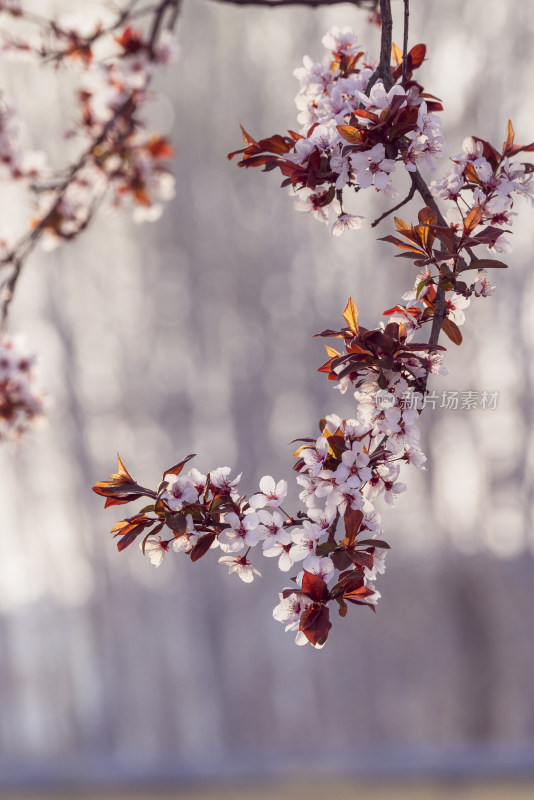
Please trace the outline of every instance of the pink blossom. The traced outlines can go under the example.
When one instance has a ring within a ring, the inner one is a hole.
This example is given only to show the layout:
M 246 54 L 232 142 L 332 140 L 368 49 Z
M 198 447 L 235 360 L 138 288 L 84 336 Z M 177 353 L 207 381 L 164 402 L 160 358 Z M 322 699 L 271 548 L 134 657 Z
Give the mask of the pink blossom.
M 383 144 L 378 143 L 371 150 L 352 154 L 350 157 L 352 168 L 355 173 L 357 182 L 361 189 L 369 188 L 373 184 L 377 190 L 384 190 L 388 184 L 389 180 L 389 174 L 395 170 L 395 162 L 391 159 L 385 158 L 385 149 Z
M 235 573 L 244 583 L 251 583 L 254 579 L 255 574 L 261 578 L 261 574 L 244 556 L 240 557 L 224 556 L 219 559 L 219 563 L 228 566 L 229 574 Z
M 169 507 L 172 511 L 180 511 L 184 505 L 189 505 L 198 501 L 198 493 L 194 485 L 192 478 L 185 476 L 166 474 L 164 478 L 167 484 L 165 491 L 161 495 L 161 499 L 166 502 Z
M 162 564 L 165 554 L 169 548 L 169 541 L 163 541 L 160 537 L 151 536 L 146 539 L 144 546 L 144 552 L 154 566 L 158 567 Z M 143 542 L 140 542 L 139 547 L 143 548 Z
M 266 507 L 264 506 L 275 508 L 279 507 L 286 497 L 288 490 L 288 485 L 286 480 L 280 480 L 277 484 L 271 476 L 265 476 L 261 478 L 259 486 L 262 491 L 252 496 L 249 501 L 251 508 L 258 509 Z
M 246 546 L 251 547 L 257 545 L 261 538 L 261 531 L 258 530 L 260 523 L 259 518 L 255 512 L 246 513 L 241 517 L 233 512 L 225 514 L 224 522 L 229 524 L 230 527 L 225 528 L 219 533 L 218 540 L 220 545 L 224 552 L 234 553 L 243 550 Z
M 356 216 L 345 213 L 340 215 L 331 228 L 331 234 L 335 236 L 340 236 L 345 230 L 357 229 L 361 228 L 364 217 L 360 216 Z

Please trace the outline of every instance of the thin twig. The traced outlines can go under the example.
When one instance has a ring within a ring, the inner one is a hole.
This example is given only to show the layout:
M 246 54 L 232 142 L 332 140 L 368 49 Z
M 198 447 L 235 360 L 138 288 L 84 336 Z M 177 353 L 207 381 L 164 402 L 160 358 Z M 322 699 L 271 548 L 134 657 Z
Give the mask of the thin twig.
M 135 92 L 132 92 L 103 127 L 100 133 L 82 154 L 76 163 L 71 166 L 62 182 L 55 189 L 55 198 L 49 210 L 33 229 L 19 240 L 8 254 L 0 260 L 0 267 L 12 265 L 12 272 L 0 285 L 0 330 L 4 329 L 16 286 L 26 260 L 60 207 L 67 191 L 83 167 L 109 135 L 115 135 L 114 127 L 131 117 L 136 110 Z M 155 14 L 149 36 L 149 47 L 154 48 L 161 30 L 163 21 L 168 9 L 172 12 L 167 27 L 172 28 L 176 22 L 181 5 L 181 0 L 161 0 L 159 4 L 152 6 L 145 6 L 134 12 L 137 0 L 132 0 L 128 8 L 128 13 L 143 15 L 151 11 Z M 72 238 L 82 232 L 92 218 L 97 203 L 90 210 L 86 220 L 69 236 L 62 235 L 63 239 Z M 125 10 L 123 11 L 112 26 L 106 30 L 107 34 L 128 20 Z M 89 45 L 101 34 L 97 34 L 86 40 Z M 130 133 L 132 125 L 127 125 L 123 136 Z
M 407 196 L 400 203 L 384 212 L 384 213 L 371 224 L 371 227 L 376 227 L 382 220 L 402 207 L 410 201 L 414 197 L 416 190 L 416 188 L 413 184 Z
M 181 10 L 182 0 L 178 0 L 178 1 L 175 5 L 174 9 L 171 14 L 167 24 L 167 29 L 172 31 L 176 25 L 177 20 Z
M 14 252 L 20 250 L 23 257 L 27 254 L 28 250 L 32 248 L 57 211 L 67 189 L 85 164 L 87 160 L 105 140 L 119 121 L 135 111 L 135 102 L 131 94 L 127 99 L 116 111 L 106 124 L 97 138 L 92 141 L 90 145 L 75 164 L 71 168 L 67 177 L 57 190 L 57 197 L 48 213 L 44 216 L 28 236 L 16 245 Z
M 407 80 L 407 66 L 408 44 L 409 22 L 409 0 L 404 0 L 404 25 L 403 48 L 402 73 L 402 86 L 405 87 Z
M 157 40 L 163 20 L 167 10 L 172 8 L 174 9 L 178 4 L 178 0 L 162 0 L 156 12 L 155 13 L 152 25 L 148 39 L 148 43 L 151 49 Z

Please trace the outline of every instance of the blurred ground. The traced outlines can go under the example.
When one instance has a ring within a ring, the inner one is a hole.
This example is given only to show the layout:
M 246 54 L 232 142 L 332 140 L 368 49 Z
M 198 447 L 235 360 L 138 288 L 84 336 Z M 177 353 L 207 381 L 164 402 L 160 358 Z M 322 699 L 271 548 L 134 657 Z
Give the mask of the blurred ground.
M 226 787 L 222 789 L 205 787 L 192 789 L 128 791 L 113 791 L 109 793 L 78 793 L 75 789 L 49 793 L 25 794 L 16 793 L 6 794 L 0 793 L 1 800 L 67 800 L 232 800 L 236 798 L 241 800 L 322 800 L 329 797 L 338 800 L 363 800 L 368 797 L 374 800 L 480 800 L 532 800 L 534 796 L 534 781 L 491 781 L 397 782 L 383 784 L 354 782 L 284 783 L 271 783 L 263 785 L 239 786 Z

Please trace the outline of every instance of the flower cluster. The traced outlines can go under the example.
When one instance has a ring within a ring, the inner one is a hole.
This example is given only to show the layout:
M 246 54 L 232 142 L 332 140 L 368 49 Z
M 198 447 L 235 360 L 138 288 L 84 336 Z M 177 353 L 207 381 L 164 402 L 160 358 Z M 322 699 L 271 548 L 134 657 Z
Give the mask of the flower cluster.
M 174 197 L 174 178 L 168 168 L 173 149 L 167 139 L 146 129 L 142 112 L 149 98 L 148 87 L 156 67 L 170 63 L 177 57 L 177 45 L 171 30 L 166 28 L 153 35 L 132 28 L 124 11 L 107 27 L 100 22 L 84 34 L 82 22 L 48 20 L 37 15 L 28 15 L 16 5 L 4 4 L 0 9 L 12 14 L 24 25 L 19 35 L 4 31 L 1 48 L 5 58 L 15 60 L 22 56 L 36 64 L 67 64 L 76 69 L 78 80 L 79 119 L 65 135 L 80 142 L 81 154 L 69 168 L 53 171 L 41 153 L 24 153 L 20 138 L 20 128 L 11 105 L 6 101 L 0 101 L 0 167 L 5 175 L 13 179 L 27 178 L 35 208 L 31 232 L 12 248 L 12 256 L 43 237 L 44 246 L 49 249 L 81 232 L 105 197 L 109 197 L 113 207 L 131 206 L 135 222 L 158 219 L 162 212 L 162 202 Z
M 248 583 L 261 573 L 248 557 L 252 549 L 260 545 L 263 556 L 277 559 L 280 570 L 286 573 L 296 567 L 295 588 L 283 589 L 273 617 L 297 633 L 296 643 L 322 647 L 331 627 L 328 605 L 335 600 L 343 617 L 347 613 L 348 603 L 373 607 L 380 595 L 373 585 L 378 573 L 385 571 L 384 558 L 388 545 L 383 541 L 379 514 L 373 504 L 381 494 L 390 505 L 407 488 L 399 479 L 402 462 L 424 468 L 425 457 L 419 446 L 418 411 L 402 402 L 409 390 L 419 392 L 429 369 L 438 370 L 433 358 L 441 347 L 409 341 L 404 326 L 393 322 L 375 331 L 359 327 L 356 304 L 350 299 L 343 316 L 348 326 L 338 331 L 325 331 L 322 335 L 343 338 L 346 347 L 344 355 L 327 346 L 330 359 L 321 369 L 338 383 L 343 392 L 352 383 L 358 403 L 355 419 L 343 420 L 333 413 L 320 422 L 321 434 L 316 440 L 307 439 L 295 453 L 297 480 L 304 509 L 290 516 L 282 507 L 288 492 L 287 481 L 265 476 L 260 480 L 259 491 L 247 498 L 239 495 L 237 488 L 241 475 L 232 479 L 229 467 L 218 468 L 203 476 L 195 467 L 183 475 L 184 467 L 191 455 L 166 472 L 156 492 L 139 487 L 120 462 L 118 473 L 95 485 L 94 491 L 107 498 L 106 505 L 122 504 L 146 495 L 154 501 L 139 514 L 118 522 L 111 531 L 120 537 L 118 547 L 122 550 L 143 534 L 140 547 L 157 567 L 170 549 L 187 554 L 194 562 L 214 548 L 223 550 L 219 562 Z M 343 533 L 337 534 L 337 525 L 343 520 Z
M 123 550 L 141 536 L 140 547 L 154 565 L 159 566 L 169 550 L 186 554 L 194 563 L 215 548 L 223 552 L 218 562 L 247 584 L 262 573 L 249 559 L 250 550 L 259 545 L 263 556 L 278 559 L 278 567 L 286 573 L 297 565 L 296 588 L 282 592 L 280 605 L 275 608 L 273 616 L 286 624 L 287 629 L 298 630 L 297 642 L 323 646 L 330 628 L 328 603 L 336 599 L 344 617 L 348 602 L 372 606 L 380 596 L 373 586 L 377 573 L 384 570 L 384 554 L 388 545 L 377 538 L 379 518 L 368 500 L 353 504 L 357 511 L 353 511 L 345 486 L 356 482 L 357 474 L 348 454 L 338 468 L 347 470 L 347 479 L 340 483 L 339 498 L 332 495 L 322 510 L 313 502 L 293 518 L 280 508 L 288 492 L 287 482 L 264 476 L 260 482 L 260 491 L 249 498 L 240 497 L 236 489 L 241 476 L 233 478 L 228 467 L 218 468 L 205 475 L 194 468 L 182 475 L 183 466 L 191 456 L 165 472 L 157 493 L 139 486 L 128 473 L 120 460 L 118 472 L 93 487 L 95 492 L 106 497 L 106 506 L 125 503 L 147 496 L 152 502 L 139 513 L 116 524 L 111 532 L 119 538 L 118 549 Z M 342 511 L 347 535 L 337 543 L 333 531 Z M 296 601 L 302 607 L 295 627 L 295 619 L 285 616 L 290 605 L 294 616 Z M 335 576 L 336 570 L 340 573 L 331 589 L 325 589 Z M 319 610 L 320 614 L 315 622 L 309 618 Z M 321 600 L 314 597 L 321 586 Z
M 0 180 L 23 183 L 34 210 L 23 235 L 17 240 L 7 238 L 0 243 L 0 322 L 5 322 L 23 266 L 38 241 L 51 250 L 63 241 L 73 239 L 85 229 L 99 206 L 106 200 L 112 208 L 130 207 L 135 222 L 152 221 L 161 215 L 164 202 L 174 197 L 174 178 L 168 168 L 174 150 L 166 138 L 146 128 L 144 108 L 153 95 L 147 90 L 156 67 L 171 63 L 177 56 L 177 45 L 172 31 L 178 12 L 179 0 L 164 0 L 134 11 L 133 5 L 101 12 L 107 21 L 93 20 L 87 29 L 86 17 L 54 19 L 26 9 L 18 0 L 3 0 L 0 4 L 0 17 L 10 16 L 9 24 L 0 29 L 0 53 L 5 61 L 27 61 L 38 67 L 49 65 L 71 67 L 77 80 L 78 115 L 64 136 L 79 144 L 78 155 L 70 164 L 52 168 L 44 154 L 24 147 L 24 126 L 17 116 L 13 103 L 0 93 Z M 24 416 L 13 411 L 18 406 L 9 381 L 7 398 L 2 397 L 2 419 L 21 420 Z M 144 28 L 135 30 L 130 23 L 133 19 L 144 24 Z M 13 428 L 19 436 L 26 426 L 18 422 Z M 26 417 L 31 417 L 29 400 Z
M 97 206 L 106 194 L 110 195 L 112 205 L 117 208 L 128 204 L 133 207 L 133 217 L 136 222 L 151 221 L 160 218 L 163 208 L 160 201 L 170 200 L 175 195 L 174 178 L 169 170 L 168 163 L 174 152 L 167 139 L 145 130 L 139 113 L 147 99 L 148 86 L 156 63 L 167 63 L 172 60 L 175 43 L 168 30 L 154 48 L 143 37 L 142 33 L 127 27 L 113 40 L 119 52 L 104 60 L 83 62 L 79 93 L 80 117 L 78 124 L 68 133 L 84 142 L 87 148 L 81 162 L 62 191 L 58 202 L 57 186 L 40 193 L 38 218 L 44 219 L 45 242 L 49 248 L 74 235 L 84 228 Z
M 461 232 L 467 215 L 472 214 L 470 230 L 476 235 L 485 226 L 488 250 L 493 253 L 509 253 L 512 249 L 510 240 L 503 235 L 504 229 L 510 227 L 516 214 L 512 210 L 514 192 L 534 202 L 534 170 L 532 164 L 524 163 L 510 160 L 521 151 L 534 151 L 534 145 L 523 146 L 514 144 L 514 130 L 509 122 L 507 139 L 500 154 L 490 143 L 475 137 L 467 138 L 463 143 L 462 152 L 452 159 L 452 169 L 440 180 L 432 182 L 430 187 L 435 197 L 455 203 L 447 212 L 447 221 L 454 232 Z
M 301 133 L 289 132 L 289 138 L 278 135 L 257 142 L 243 130 L 246 148 L 230 154 L 230 159 L 238 153 L 243 155 L 239 165 L 246 167 L 264 165 L 266 169 L 279 168 L 285 177 L 284 183 L 296 197 L 295 208 L 308 212 L 327 225 L 331 212 L 335 213 L 331 231 L 336 236 L 348 229 L 360 227 L 364 217 L 347 213 L 343 206 L 347 190 L 360 191 L 371 187 L 391 198 L 398 194 L 391 181 L 398 163 L 411 173 L 420 167 L 433 170 L 437 159 L 446 150 L 439 117 L 433 112 L 443 109 L 438 100 L 425 92 L 411 74 L 424 60 L 426 49 L 424 45 L 416 45 L 408 55 L 408 77 L 403 86 L 396 83 L 387 92 L 382 80 L 371 81 L 376 63 L 361 49 L 351 28 L 334 28 L 323 37 L 323 44 L 329 52 L 322 62 L 315 63 L 306 55 L 302 66 L 294 73 L 301 83 L 296 102 Z M 397 61 L 393 71 L 394 80 L 399 80 L 402 74 L 401 55 L 394 49 Z
M 35 357 L 28 353 L 22 339 L 3 335 L 0 339 L 0 441 L 16 441 L 32 427 L 45 412 L 46 401 L 42 393 L 36 388 L 35 373 Z
M 534 144 L 516 146 L 513 127 L 509 121 L 507 137 L 499 153 L 490 143 L 473 137 L 464 141 L 463 152 L 452 159 L 452 170 L 442 179 L 431 184 L 433 195 L 451 204 L 445 218 L 439 219 L 433 208 L 425 207 L 419 212 L 419 224 L 414 226 L 395 217 L 397 236 L 389 235 L 383 238 L 403 251 L 401 255 L 412 259 L 418 269 L 413 289 L 402 296 L 409 305 L 398 305 L 388 313 L 394 314 L 394 321 L 402 322 L 410 332 L 434 318 L 439 291 L 444 295 L 444 317 L 441 328 L 455 344 L 461 344 L 462 336 L 459 328 L 465 321 L 465 311 L 472 297 L 491 296 L 495 290 L 488 277 L 488 270 L 507 268 L 502 260 L 476 257 L 474 248 L 483 246 L 492 254 L 509 253 L 512 245 L 506 236 L 513 221 L 514 194 L 534 200 L 534 165 L 512 160 L 518 153 L 534 151 Z M 468 278 L 469 271 L 474 271 L 474 277 Z

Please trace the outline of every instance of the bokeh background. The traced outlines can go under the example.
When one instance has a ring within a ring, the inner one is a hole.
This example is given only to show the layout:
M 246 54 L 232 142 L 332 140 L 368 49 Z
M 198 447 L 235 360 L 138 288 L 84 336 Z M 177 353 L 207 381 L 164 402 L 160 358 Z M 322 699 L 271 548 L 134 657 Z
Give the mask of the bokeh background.
M 179 24 L 181 59 L 156 81 L 162 96 L 152 105 L 152 123 L 175 141 L 177 194 L 158 223 L 137 227 L 124 215 L 105 213 L 74 244 L 34 256 L 24 272 L 12 311 L 11 330 L 24 330 L 40 356 L 41 380 L 55 400 L 48 426 L 18 448 L 0 451 L 0 790 L 47 790 L 55 797 L 125 787 L 153 797 L 165 787 L 212 797 L 363 797 L 369 788 L 376 798 L 532 797 L 534 776 L 533 363 L 532 209 L 520 202 L 509 271 L 494 273 L 497 293 L 469 308 L 462 348 L 448 345 L 449 376 L 433 380 L 435 390 L 500 391 L 497 410 L 429 411 L 422 421 L 428 470 L 405 472 L 409 490 L 393 509 L 384 509 L 386 537 L 393 544 L 376 617 L 361 608 L 336 621 L 326 649 L 298 648 L 270 614 L 285 580 L 271 560 L 263 559 L 261 580 L 248 587 L 225 573 L 212 557 L 194 565 L 174 553 L 157 570 L 133 547 L 119 555 L 108 532 L 121 510 L 107 510 L 89 488 L 114 470 L 116 451 L 141 484 L 156 485 L 164 469 L 194 451 L 200 470 L 226 465 L 243 472 L 242 491 L 254 491 L 262 474 L 291 478 L 291 438 L 316 434 L 318 418 L 332 412 L 350 415 L 351 397 L 340 397 L 315 370 L 325 358 L 314 332 L 337 325 L 349 294 L 357 301 L 363 325 L 372 326 L 412 283 L 413 267 L 376 238 L 389 232 L 387 223 L 332 239 L 325 227 L 294 209 L 276 174 L 239 170 L 225 155 L 240 146 L 239 121 L 257 137 L 296 127 L 294 70 L 305 53 L 322 58 L 321 36 L 331 25 L 351 25 L 375 52 L 380 38 L 364 12 L 348 4 L 315 10 L 240 8 L 210 0 L 185 0 Z M 410 41 L 429 45 L 420 80 L 444 102 L 444 129 L 453 155 L 472 132 L 501 145 L 510 116 L 521 143 L 534 139 L 532 94 L 534 17 L 529 3 L 494 0 L 412 0 Z M 0 85 L 30 120 L 28 139 L 61 163 L 66 145 L 60 134 L 72 118 L 72 79 L 62 72 L 0 63 Z M 1 231 L 20 229 L 27 216 L 0 185 Z M 40 2 L 38 8 L 98 17 L 103 7 L 96 1 Z M 366 197 L 363 212 L 372 219 L 385 209 L 380 200 Z M 402 2 L 395 0 L 395 40 L 400 43 Z

